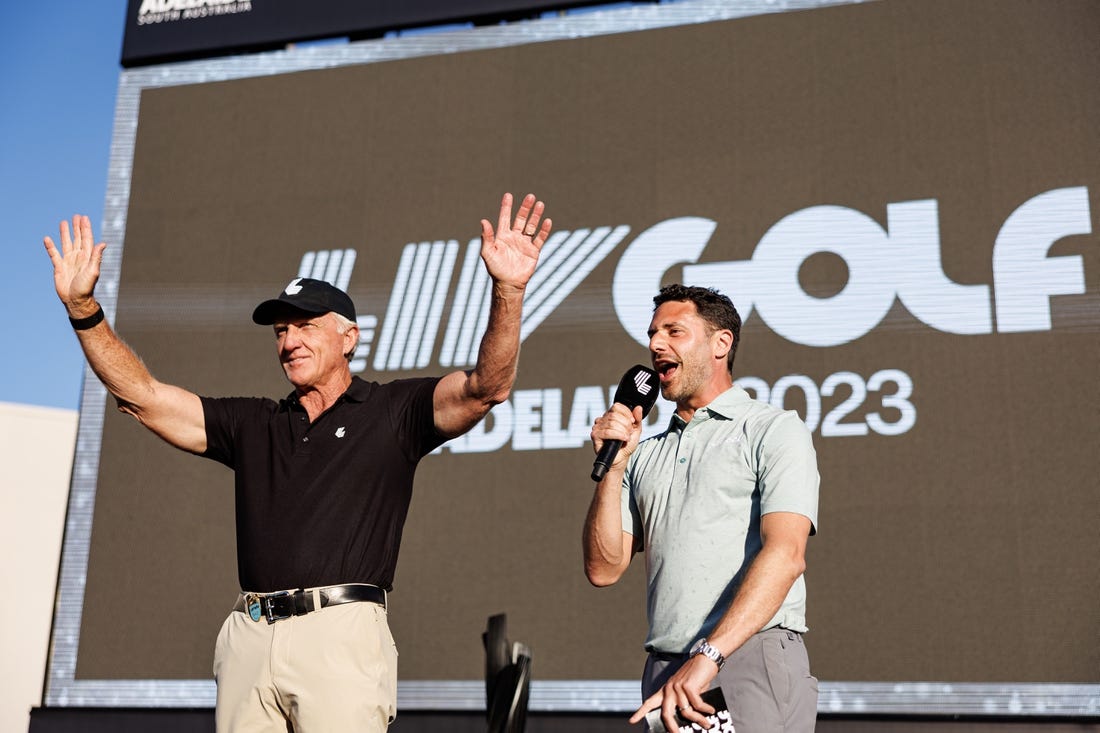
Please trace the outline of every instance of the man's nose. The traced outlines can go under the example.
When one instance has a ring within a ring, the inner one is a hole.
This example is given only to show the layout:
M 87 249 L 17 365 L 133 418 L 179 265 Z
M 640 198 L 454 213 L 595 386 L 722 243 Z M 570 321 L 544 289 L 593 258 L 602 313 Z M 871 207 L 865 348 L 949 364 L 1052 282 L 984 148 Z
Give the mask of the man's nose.
M 284 332 L 281 345 L 282 351 L 291 351 L 300 344 L 300 330 L 294 326 L 288 326 Z

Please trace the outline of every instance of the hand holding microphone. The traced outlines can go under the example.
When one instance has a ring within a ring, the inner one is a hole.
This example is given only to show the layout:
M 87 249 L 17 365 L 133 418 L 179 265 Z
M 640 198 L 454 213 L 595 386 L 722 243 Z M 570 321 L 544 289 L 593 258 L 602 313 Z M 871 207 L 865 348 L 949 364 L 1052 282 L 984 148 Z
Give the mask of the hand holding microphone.
M 641 365 L 636 365 L 628 370 L 621 379 L 614 396 L 614 402 L 622 405 L 632 412 L 637 407 L 641 407 L 643 420 L 653 407 L 659 394 L 659 378 L 653 370 Z M 605 439 L 594 462 L 591 478 L 595 481 L 600 481 L 614 461 L 624 441 L 615 439 Z

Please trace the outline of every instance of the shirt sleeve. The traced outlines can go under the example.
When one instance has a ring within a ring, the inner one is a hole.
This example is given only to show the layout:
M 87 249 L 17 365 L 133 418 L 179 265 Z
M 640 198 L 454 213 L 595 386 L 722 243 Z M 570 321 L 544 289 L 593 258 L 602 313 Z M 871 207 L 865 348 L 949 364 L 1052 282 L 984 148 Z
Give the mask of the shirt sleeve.
M 624 531 L 633 535 L 635 548 L 640 549 L 644 542 L 644 527 L 637 504 L 631 489 L 633 472 L 637 451 L 630 457 L 627 468 L 623 475 L 621 491 L 622 495 L 622 526 Z
M 221 398 L 199 397 L 203 407 L 207 442 L 207 449 L 201 456 L 213 460 L 235 469 L 237 453 L 236 448 L 242 422 L 248 416 L 263 412 L 271 402 L 261 398 Z
M 409 459 L 418 460 L 446 442 L 435 426 L 434 409 L 434 390 L 440 378 L 425 378 L 419 379 L 397 380 L 386 385 L 392 392 L 388 405 L 390 423 L 404 448 Z
M 777 417 L 763 434 L 758 450 L 758 482 L 761 499 L 761 515 L 776 512 L 790 512 L 806 516 L 812 523 L 811 534 L 816 534 L 818 522 L 819 475 L 815 451 L 810 433 L 804 422 L 793 412 L 788 411 Z

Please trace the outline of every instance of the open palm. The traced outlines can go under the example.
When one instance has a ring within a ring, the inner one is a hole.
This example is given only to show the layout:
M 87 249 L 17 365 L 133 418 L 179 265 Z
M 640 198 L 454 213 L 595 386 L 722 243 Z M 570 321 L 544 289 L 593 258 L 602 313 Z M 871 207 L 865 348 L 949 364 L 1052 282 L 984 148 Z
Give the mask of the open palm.
M 506 193 L 503 197 L 496 232 L 488 220 L 482 219 L 482 240 L 481 255 L 489 274 L 497 283 L 523 290 L 535 271 L 541 248 L 550 234 L 553 222 L 548 218 L 543 219 L 544 203 L 531 194 L 527 194 L 522 201 L 514 220 L 512 220 L 512 194 Z
M 44 238 L 44 244 L 54 268 L 54 283 L 59 298 L 72 311 L 90 300 L 99 276 L 105 243 L 95 244 L 89 216 L 74 215 L 71 235 L 68 221 L 62 221 L 59 226 L 61 247 L 60 251 L 49 236 Z

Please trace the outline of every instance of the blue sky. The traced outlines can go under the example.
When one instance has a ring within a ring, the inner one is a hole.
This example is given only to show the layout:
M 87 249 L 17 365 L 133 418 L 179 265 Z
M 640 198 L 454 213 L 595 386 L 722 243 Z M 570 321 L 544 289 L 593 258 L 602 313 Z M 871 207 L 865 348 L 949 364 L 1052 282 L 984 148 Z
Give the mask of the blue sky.
M 119 62 L 127 0 L 63 0 L 11 2 L 0 0 L 0 28 L 4 28 L 5 43 L 0 45 L 0 203 L 1 249 L 5 256 L 4 286 L 0 290 L 0 307 L 5 315 L 5 357 L 0 360 L 0 401 L 78 410 L 84 370 L 84 359 L 53 288 L 51 267 L 42 245 L 43 235 L 56 236 L 59 221 L 76 213 L 89 214 L 98 240 L 104 202 L 115 102 L 121 66 Z
M 126 0 L 53 0 L 49 2 L 0 2 L 0 26 L 5 32 L 0 54 L 0 221 L 5 267 L 0 303 L 5 319 L 6 355 L 0 362 L 0 402 L 78 409 L 84 360 L 53 288 L 51 267 L 42 245 L 43 235 L 56 236 L 59 220 L 78 212 L 90 215 L 98 238 L 104 203 L 115 100 L 121 68 L 119 64 Z

